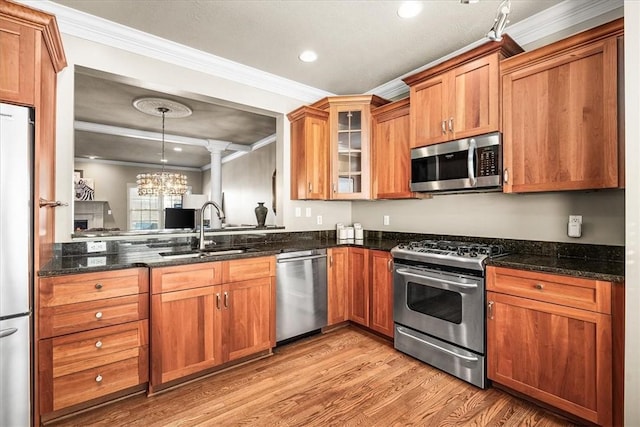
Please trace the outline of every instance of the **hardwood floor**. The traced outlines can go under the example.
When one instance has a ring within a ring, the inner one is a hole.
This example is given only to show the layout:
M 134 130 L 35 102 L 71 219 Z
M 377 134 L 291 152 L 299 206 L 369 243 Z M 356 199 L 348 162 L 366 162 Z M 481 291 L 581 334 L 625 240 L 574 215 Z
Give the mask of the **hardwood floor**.
M 573 424 L 542 409 L 495 389 L 481 390 L 394 350 L 391 345 L 354 327 L 347 327 L 326 334 L 305 339 L 276 349 L 273 356 L 177 388 L 149 398 L 139 395 L 49 424 L 57 426 L 223 426 L 236 425 L 265 426 L 547 426 L 569 426 Z

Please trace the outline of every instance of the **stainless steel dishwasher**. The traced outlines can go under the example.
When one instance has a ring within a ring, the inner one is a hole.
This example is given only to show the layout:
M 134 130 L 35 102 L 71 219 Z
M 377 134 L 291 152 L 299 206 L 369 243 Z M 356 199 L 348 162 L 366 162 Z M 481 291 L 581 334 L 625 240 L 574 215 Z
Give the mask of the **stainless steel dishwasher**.
M 327 325 L 327 260 L 326 249 L 289 252 L 276 255 L 276 341 L 280 342 L 310 332 L 320 329 Z

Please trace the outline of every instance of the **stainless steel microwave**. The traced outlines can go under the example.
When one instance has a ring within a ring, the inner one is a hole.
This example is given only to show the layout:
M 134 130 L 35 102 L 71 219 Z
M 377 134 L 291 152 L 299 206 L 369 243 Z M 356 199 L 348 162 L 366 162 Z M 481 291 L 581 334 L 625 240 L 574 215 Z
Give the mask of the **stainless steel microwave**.
M 420 192 L 448 192 L 471 191 L 499 191 L 502 187 L 502 153 L 501 136 L 499 132 L 411 149 L 411 191 Z

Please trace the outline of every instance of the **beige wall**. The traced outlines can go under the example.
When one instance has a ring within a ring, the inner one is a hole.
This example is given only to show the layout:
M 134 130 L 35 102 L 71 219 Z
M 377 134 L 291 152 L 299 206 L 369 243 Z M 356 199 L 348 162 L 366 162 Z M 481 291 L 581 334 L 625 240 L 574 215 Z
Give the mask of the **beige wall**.
M 266 225 L 273 225 L 277 223 L 272 206 L 272 177 L 275 169 L 276 143 L 268 145 L 222 165 L 222 188 L 225 200 L 225 212 L 228 224 L 257 224 L 254 210 L 258 202 L 264 202 L 268 210 Z M 281 190 L 278 195 L 282 194 Z
M 598 192 L 520 194 L 482 193 L 446 195 L 435 196 L 431 199 L 398 201 L 354 202 L 352 210 L 353 221 L 362 223 L 365 229 L 471 236 L 582 243 L 593 243 L 615 245 L 624 245 L 624 190 L 609 190 Z M 567 223 L 569 214 L 583 216 L 583 234 L 581 238 L 571 238 L 567 236 Z M 390 226 L 383 226 L 383 215 L 389 215 Z
M 640 2 L 633 0 L 625 0 L 625 61 L 626 157 L 626 251 L 625 292 L 626 298 L 625 359 L 625 426 L 640 426 L 640 406 L 637 401 L 640 394 L 640 327 L 640 279 L 640 169 L 637 164 L 640 157 L 640 87 L 640 25 Z
M 108 201 L 113 215 L 105 217 L 105 227 L 117 227 L 123 230 L 127 230 L 127 200 L 126 196 L 127 184 L 136 182 L 136 175 L 140 173 L 149 173 L 158 172 L 157 168 L 131 166 L 87 161 L 76 161 L 74 168 L 84 171 L 82 176 L 94 179 L 95 189 L 95 200 Z M 201 193 L 202 172 L 180 170 L 175 172 L 184 173 L 187 177 L 188 185 L 192 187 L 192 193 Z M 166 171 L 172 171 L 168 167 Z

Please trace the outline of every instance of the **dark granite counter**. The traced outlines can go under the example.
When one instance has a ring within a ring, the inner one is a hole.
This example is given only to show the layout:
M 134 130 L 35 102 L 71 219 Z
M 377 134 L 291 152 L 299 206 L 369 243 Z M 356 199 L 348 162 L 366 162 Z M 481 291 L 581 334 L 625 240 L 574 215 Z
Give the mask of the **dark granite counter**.
M 158 267 L 179 265 L 274 255 L 285 252 L 348 246 L 356 246 L 370 249 L 387 251 L 397 245 L 398 241 L 374 237 L 359 241 L 352 240 L 342 241 L 335 240 L 335 234 L 315 233 L 289 233 L 288 239 L 279 239 L 258 237 L 250 238 L 243 236 L 218 241 L 214 246 L 207 246 L 208 251 L 235 249 L 244 249 L 244 253 L 181 258 L 174 259 L 170 255 L 181 255 L 192 251 L 189 239 L 182 238 L 153 241 L 119 242 L 109 242 L 106 253 L 87 254 L 82 243 L 64 244 L 77 246 L 59 247 L 52 261 L 37 273 L 42 277 L 91 272 L 104 271 L 136 267 Z
M 376 250 L 388 251 L 399 243 L 422 239 L 455 240 L 502 245 L 508 255 L 490 260 L 489 265 L 575 276 L 621 283 L 624 279 L 624 247 L 499 239 L 473 237 L 373 231 L 365 231 L 365 239 L 361 241 L 338 241 L 333 230 L 307 232 L 255 233 L 207 237 L 216 242 L 207 249 L 244 249 L 245 253 L 187 258 L 171 258 L 159 254 L 183 254 L 191 250 L 191 237 L 160 237 L 143 240 L 114 240 L 106 241 L 107 248 L 104 252 L 91 254 L 86 253 L 86 242 L 57 244 L 54 257 L 50 263 L 38 272 L 40 276 L 51 276 L 87 272 L 104 271 L 134 267 L 159 267 L 273 255 L 285 252 L 346 246 L 356 246 Z
M 624 282 L 624 263 L 617 261 L 607 261 L 587 259 L 569 258 L 562 258 L 547 256 L 523 254 L 512 254 L 490 260 L 487 265 L 550 273 L 563 275 L 567 275 L 592 279 L 615 282 Z

